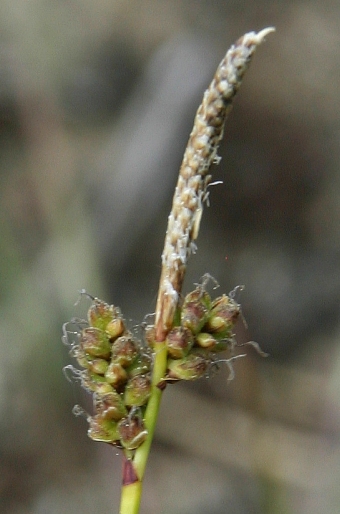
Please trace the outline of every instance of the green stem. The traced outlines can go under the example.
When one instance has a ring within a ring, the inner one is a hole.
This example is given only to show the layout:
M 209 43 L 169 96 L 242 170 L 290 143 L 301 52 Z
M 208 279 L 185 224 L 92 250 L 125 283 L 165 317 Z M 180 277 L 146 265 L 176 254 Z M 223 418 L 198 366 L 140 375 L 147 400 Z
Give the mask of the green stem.
M 122 485 L 120 510 L 120 514 L 138 514 L 139 510 L 142 488 L 142 481 L 138 481 L 131 484 L 126 485 Z
M 152 392 L 147 405 L 144 418 L 145 425 L 148 431 L 148 436 L 146 440 L 136 451 L 132 461 L 126 460 L 124 464 L 127 467 L 132 466 L 132 471 L 135 476 L 135 480 L 131 483 L 123 483 L 121 499 L 120 514 L 138 514 L 140 505 L 142 486 L 145 470 L 155 430 L 162 394 L 162 390 L 157 386 L 166 373 L 167 361 L 167 349 L 164 342 L 154 342 L 154 352 L 155 354 L 152 381 Z

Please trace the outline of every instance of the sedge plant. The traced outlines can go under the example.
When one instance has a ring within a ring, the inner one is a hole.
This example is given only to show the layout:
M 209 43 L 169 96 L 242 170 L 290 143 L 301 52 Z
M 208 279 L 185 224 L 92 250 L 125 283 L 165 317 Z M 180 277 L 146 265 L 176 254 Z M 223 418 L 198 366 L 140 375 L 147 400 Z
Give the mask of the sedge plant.
M 206 375 L 222 360 L 228 364 L 230 372 L 229 378 L 233 377 L 232 362 L 241 355 L 234 354 L 235 342 L 233 328 L 240 314 L 240 307 L 235 298 L 236 287 L 231 293 L 212 298 L 205 288 L 210 277 L 207 273 L 190 293 L 182 295 L 182 286 L 189 257 L 196 249 L 195 241 L 198 235 L 204 205 L 208 198 L 207 188 L 211 182 L 210 166 L 219 162 L 217 152 L 223 133 L 225 121 L 231 109 L 233 100 L 256 49 L 274 28 L 267 28 L 257 33 L 251 32 L 244 35 L 231 47 L 221 62 L 197 112 L 180 169 L 167 228 L 162 259 L 162 267 L 154 321 L 144 327 L 142 340 L 129 330 L 120 309 L 82 291 L 91 301 L 86 320 L 74 318 L 63 326 L 63 340 L 72 347 L 70 352 L 82 369 L 67 366 L 80 380 L 83 387 L 93 395 L 93 415 L 86 415 L 89 424 L 88 436 L 95 441 L 105 442 L 121 449 L 124 455 L 120 514 L 139 514 L 143 480 L 157 420 L 161 399 L 167 384 L 183 380 L 194 380 Z M 84 412 L 77 405 L 73 412 Z M 221 352 L 227 352 L 227 357 L 221 357 Z M 261 352 L 255 343 L 250 342 Z

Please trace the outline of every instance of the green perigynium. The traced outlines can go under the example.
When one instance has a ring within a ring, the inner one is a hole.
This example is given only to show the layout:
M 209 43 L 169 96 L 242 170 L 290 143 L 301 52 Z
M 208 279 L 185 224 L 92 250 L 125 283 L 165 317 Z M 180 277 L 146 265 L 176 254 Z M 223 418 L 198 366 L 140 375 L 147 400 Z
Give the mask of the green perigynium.
M 142 412 L 137 410 L 132 410 L 128 417 L 123 418 L 118 424 L 118 430 L 120 438 L 120 443 L 125 450 L 131 451 L 135 450 L 146 440 L 148 433 L 145 427 Z
M 166 344 L 168 352 L 169 357 L 176 359 L 186 357 L 192 348 L 194 344 L 194 338 L 193 334 L 190 329 L 184 326 L 175 326 L 168 334 L 166 340 Z

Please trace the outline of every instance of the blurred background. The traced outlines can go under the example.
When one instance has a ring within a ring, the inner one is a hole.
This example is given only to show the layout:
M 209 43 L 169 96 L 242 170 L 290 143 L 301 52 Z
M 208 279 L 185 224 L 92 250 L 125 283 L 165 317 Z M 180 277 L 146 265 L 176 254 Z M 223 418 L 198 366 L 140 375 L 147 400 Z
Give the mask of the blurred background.
M 249 329 L 238 323 L 238 341 L 257 340 L 270 357 L 263 360 L 250 346 L 247 358 L 235 362 L 236 379 L 229 385 L 227 368 L 211 379 L 167 387 L 145 483 L 141 514 L 339 513 L 340 509 L 340 143 L 340 5 L 338 1 L 282 1 L 78 0 L 2 0 L 0 7 L 0 309 L 0 510 L 5 514 L 43 514 L 119 512 L 121 457 L 114 448 L 88 440 L 86 420 L 71 415 L 75 402 L 90 410 L 90 401 L 78 384 L 66 382 L 61 369 L 72 361 L 60 340 L 62 323 L 79 314 L 82 305 L 74 306 L 81 288 L 120 307 L 132 326 L 154 310 L 165 230 L 178 170 L 196 110 L 217 66 L 231 44 L 245 32 L 275 25 L 276 31 L 258 51 L 235 102 L 220 150 L 221 164 L 213 169 L 213 178 L 224 183 L 210 189 L 210 207 L 204 211 L 197 253 L 189 262 L 185 291 L 207 271 L 220 282 L 220 294 L 242 283 L 247 287 L 240 298 Z

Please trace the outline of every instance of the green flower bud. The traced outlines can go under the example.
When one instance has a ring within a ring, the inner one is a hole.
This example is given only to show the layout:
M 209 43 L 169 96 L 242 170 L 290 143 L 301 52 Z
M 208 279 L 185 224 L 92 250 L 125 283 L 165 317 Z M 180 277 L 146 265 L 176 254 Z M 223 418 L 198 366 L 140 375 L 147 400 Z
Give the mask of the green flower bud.
M 120 311 L 113 306 L 95 297 L 93 303 L 90 307 L 87 314 L 89 325 L 95 328 L 105 331 L 108 323 L 118 316 L 119 318 Z
M 208 320 L 204 328 L 204 329 L 220 338 L 232 337 L 232 331 L 235 323 L 240 313 L 240 306 L 234 300 L 227 296 L 224 295 L 214 300 L 212 304 Z
M 192 332 L 187 328 L 180 326 L 173 328 L 168 334 L 166 339 L 166 343 L 168 351 L 169 356 L 175 359 L 182 358 L 186 356 L 189 352 L 193 346 L 194 342 L 194 338 Z
M 124 399 L 125 405 L 132 407 L 139 407 L 145 405 L 150 396 L 151 392 L 151 379 L 149 374 L 145 375 L 137 375 L 131 378 L 127 383 L 124 392 Z
M 222 338 L 226 336 L 226 335 L 230 334 L 230 330 L 233 326 L 222 317 L 220 316 L 212 316 L 208 323 L 206 324 L 205 329 L 211 332 L 212 333 L 220 334 Z
M 127 336 L 122 336 L 115 340 L 112 345 L 111 361 L 119 364 L 124 367 L 129 367 L 135 359 L 138 353 L 138 344 L 136 340 L 130 335 L 125 335 Z
M 216 345 L 216 340 L 211 334 L 204 332 L 199 332 L 201 333 L 197 334 L 195 340 L 198 346 L 202 347 L 200 348 L 205 348 L 213 350 Z
M 147 353 L 140 353 L 142 354 L 138 354 L 134 361 L 132 363 L 126 370 L 128 374 L 129 378 L 132 378 L 133 376 L 145 374 L 151 371 L 152 363 L 152 356 Z
M 111 350 L 111 345 L 107 336 L 102 330 L 96 328 L 88 327 L 84 329 L 83 328 L 80 340 L 80 346 L 83 351 L 93 357 L 98 357 L 106 359 L 110 358 Z
M 201 287 L 197 287 L 195 290 L 187 294 L 184 299 L 183 305 L 184 307 L 187 303 L 198 302 L 204 306 L 208 311 L 211 307 L 211 298 L 209 294 Z
M 122 385 L 127 381 L 128 377 L 126 370 L 118 363 L 114 362 L 111 362 L 108 367 L 105 373 L 105 378 L 109 384 L 111 384 L 114 388 L 118 388 Z
M 120 438 L 121 445 L 128 450 L 135 450 L 146 440 L 148 433 L 144 425 L 143 419 L 139 416 L 131 415 L 126 418 L 123 418 L 118 424 L 118 431 Z
M 89 361 L 88 362 L 89 366 L 88 367 L 89 370 L 94 373 L 100 375 L 104 375 L 106 372 L 108 368 L 109 364 L 107 360 L 103 359 L 94 359 Z
M 123 320 L 121 316 L 113 319 L 108 323 L 105 330 L 111 340 L 113 340 L 122 335 L 125 329 L 125 325 Z
M 105 442 L 114 444 L 119 441 L 120 437 L 118 429 L 117 422 L 108 419 L 104 419 L 101 415 L 96 415 L 96 416 L 89 418 L 89 423 L 88 436 L 95 441 Z
M 105 377 L 91 372 L 87 370 L 83 370 L 85 371 L 80 372 L 81 382 L 82 385 L 86 390 L 94 392 L 98 394 L 105 394 L 113 391 L 112 386 L 108 383 L 106 381 Z
M 121 395 L 115 391 L 102 395 L 97 395 L 95 406 L 98 413 L 103 419 L 107 420 L 111 420 L 118 421 L 127 415 L 127 411 L 125 406 Z
M 191 330 L 193 334 L 196 334 L 201 331 L 201 330 L 208 319 L 209 311 L 211 304 L 211 300 L 209 294 L 201 288 L 197 288 L 192 292 L 187 295 L 184 300 L 181 313 L 181 322 L 182 326 Z
M 190 380 L 194 380 L 204 376 L 212 360 L 202 353 L 191 352 L 186 358 L 180 359 L 168 359 L 168 369 L 166 377 L 166 381 Z
M 114 389 L 109 383 L 105 382 L 97 382 L 99 383 L 94 383 L 92 391 L 93 391 L 99 396 L 107 394 L 115 391 Z
M 71 355 L 75 358 L 80 366 L 86 369 L 90 368 L 90 357 L 87 355 L 85 353 L 80 347 L 74 347 L 71 351 Z

